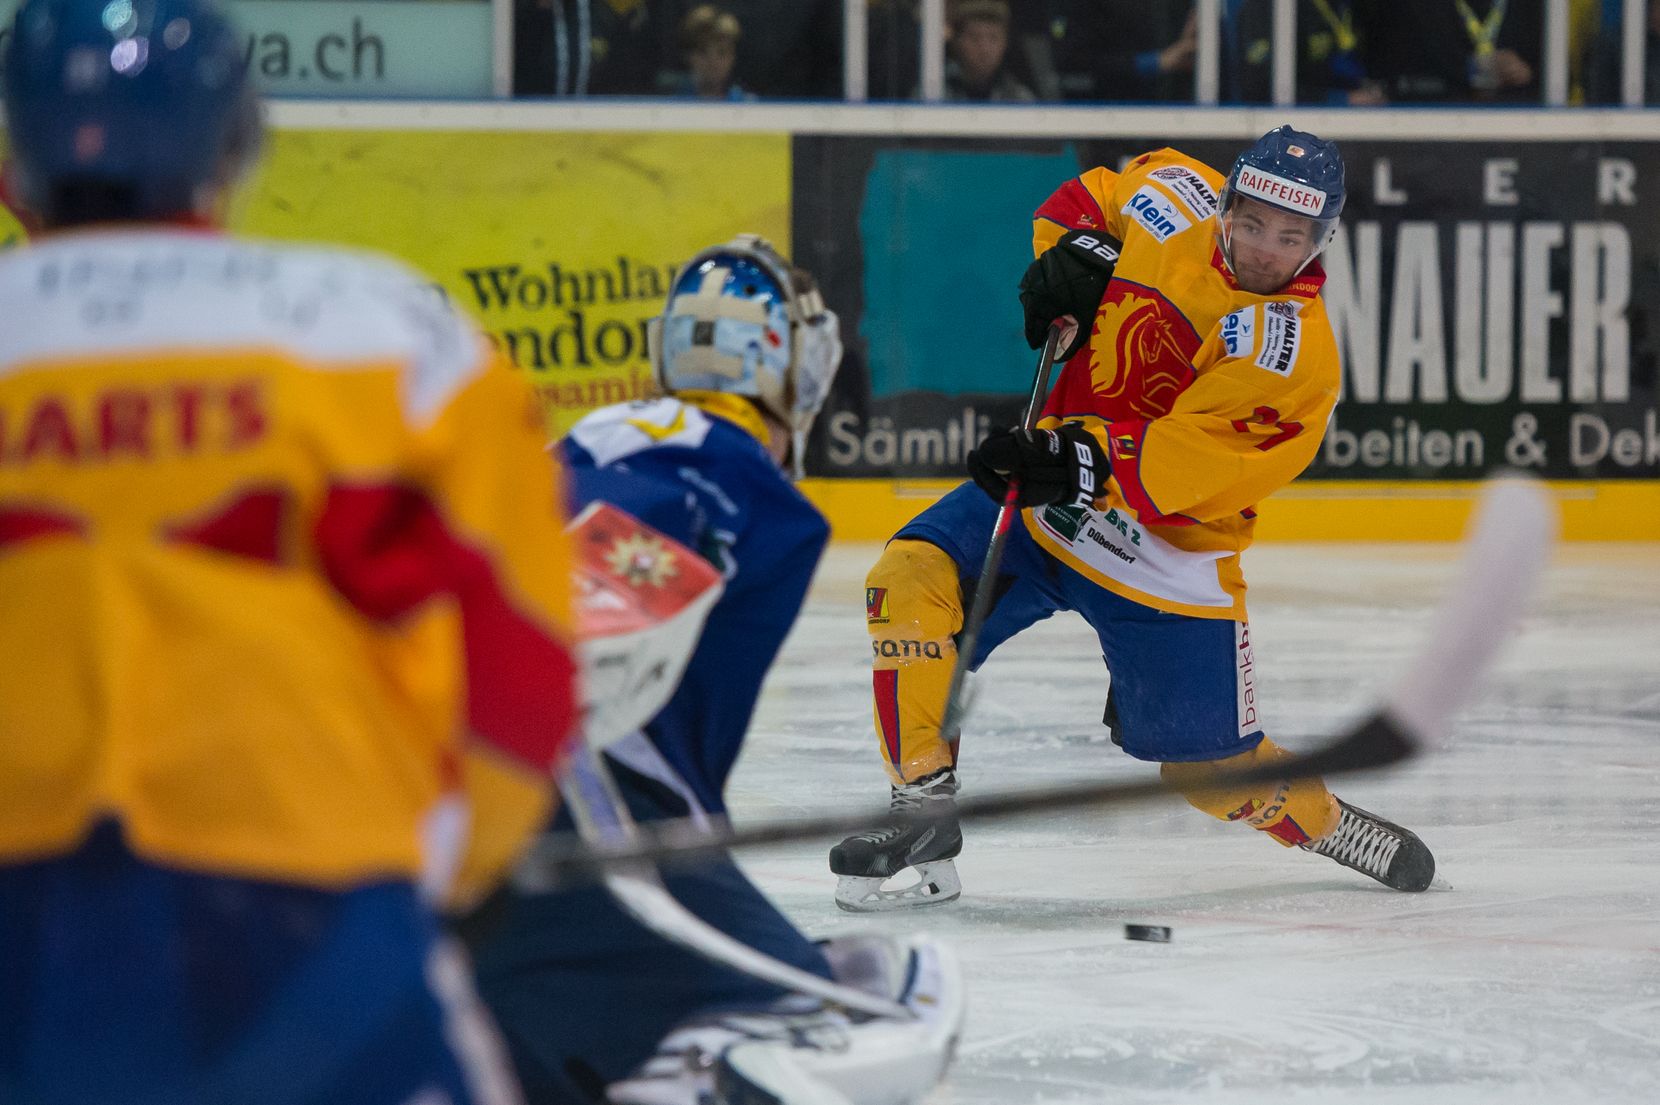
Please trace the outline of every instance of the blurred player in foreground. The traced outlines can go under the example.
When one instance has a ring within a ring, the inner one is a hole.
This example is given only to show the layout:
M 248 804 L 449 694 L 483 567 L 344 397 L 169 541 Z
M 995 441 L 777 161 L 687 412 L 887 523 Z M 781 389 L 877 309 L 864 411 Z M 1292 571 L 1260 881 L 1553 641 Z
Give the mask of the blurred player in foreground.
M 237 33 L 206 0 L 27 0 L 4 55 L 11 186 L 46 228 L 39 242 L 0 256 L 0 820 L 0 1097 L 8 1105 L 377 1105 L 519 1101 L 459 952 L 439 938 L 432 903 L 442 895 L 463 903 L 497 881 L 550 810 L 548 774 L 573 719 L 560 496 L 526 385 L 413 272 L 370 255 L 238 241 L 214 230 L 229 190 L 256 154 L 262 126 Z
M 610 502 L 699 553 L 725 575 L 725 585 L 672 699 L 646 726 L 607 746 L 604 757 L 636 819 L 724 818 L 723 788 L 743 742 L 763 679 L 796 617 L 829 533 L 826 521 L 789 480 L 842 355 L 838 324 L 807 273 L 794 268 L 762 239 L 744 236 L 705 251 L 684 266 L 652 331 L 652 352 L 663 398 L 602 408 L 581 419 L 559 446 L 578 503 Z M 848 1014 L 690 951 L 639 921 L 599 886 L 536 894 L 517 891 L 475 951 L 481 990 L 502 1027 L 531 1104 L 563 1103 L 848 1102 L 859 1105 L 910 1100 L 929 1090 L 943 1073 L 962 1013 L 950 956 L 926 939 L 874 938 L 812 943 L 770 904 L 729 859 L 665 873 L 667 890 L 696 917 L 784 965 L 879 994 L 904 1016 Z
M 1287 754 L 1263 733 L 1240 555 L 1252 540 L 1256 503 L 1294 479 L 1314 457 L 1339 391 L 1338 348 L 1319 292 L 1325 279 L 1318 257 L 1334 235 L 1345 196 L 1343 166 L 1335 144 L 1282 126 L 1240 155 L 1226 179 L 1191 157 L 1167 148 L 1133 159 L 1121 173 L 1097 167 L 1064 184 L 1035 213 L 1035 260 L 1020 285 L 1028 340 L 1037 348 L 1053 322 L 1073 323 L 1057 361 L 1069 357 L 1033 434 L 1018 428 L 992 433 L 968 458 L 975 485 L 963 484 L 898 532 L 868 576 L 867 619 L 873 641 L 875 718 L 897 810 L 953 801 L 958 734 L 939 731 L 965 609 L 976 585 L 997 588 L 970 670 L 1009 637 L 1060 610 L 1078 611 L 1097 632 L 1111 678 L 1106 717 L 1115 741 L 1134 757 L 1160 763 L 1163 776 L 1198 809 L 1336 860 L 1397 890 L 1423 891 L 1434 878 L 1434 858 L 1414 834 L 1336 799 L 1319 779 L 1224 787 L 1209 786 L 1217 771 L 1270 765 Z M 961 891 L 952 860 L 962 845 L 954 819 L 921 827 L 882 826 L 849 838 L 830 852 L 839 905 L 857 912 L 948 900 Z M 997 580 L 978 580 L 1000 501 L 1017 480 L 1021 508 Z M 921 878 L 914 885 L 882 886 L 909 867 Z

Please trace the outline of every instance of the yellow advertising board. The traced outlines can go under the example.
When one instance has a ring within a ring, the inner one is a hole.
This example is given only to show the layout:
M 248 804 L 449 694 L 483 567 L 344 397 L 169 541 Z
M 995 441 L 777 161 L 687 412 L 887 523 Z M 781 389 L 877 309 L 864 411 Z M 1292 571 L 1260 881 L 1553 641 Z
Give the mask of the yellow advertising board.
M 485 328 L 535 381 L 544 399 L 552 433 L 562 433 L 587 409 L 644 395 L 651 383 L 644 325 L 659 311 L 675 271 L 692 253 L 742 232 L 761 233 L 787 252 L 790 247 L 790 144 L 787 134 L 591 133 L 289 130 L 274 132 L 259 172 L 239 194 L 231 227 L 254 236 L 353 244 L 396 254 L 426 274 Z

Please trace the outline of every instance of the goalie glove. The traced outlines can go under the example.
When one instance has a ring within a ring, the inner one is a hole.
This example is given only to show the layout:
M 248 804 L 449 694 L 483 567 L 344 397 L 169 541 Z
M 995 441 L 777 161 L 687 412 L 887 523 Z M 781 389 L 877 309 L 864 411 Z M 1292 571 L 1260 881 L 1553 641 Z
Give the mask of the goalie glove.
M 1024 508 L 1059 503 L 1088 507 L 1105 491 L 1106 478 L 1110 475 L 1110 462 L 1095 437 L 1077 423 L 1066 423 L 1053 430 L 1034 430 L 1030 435 L 1018 428 L 993 432 L 967 456 L 969 475 L 994 501 L 1003 502 L 1011 481 L 1018 482 L 1017 505 Z
M 1029 265 L 1020 283 L 1020 301 L 1024 311 L 1024 334 L 1031 348 L 1039 349 L 1052 322 L 1069 315 L 1079 324 L 1076 338 L 1057 355 L 1057 362 L 1069 359 L 1086 343 L 1093 328 L 1093 320 L 1119 258 L 1122 243 L 1101 231 L 1074 230 L 1067 233 Z

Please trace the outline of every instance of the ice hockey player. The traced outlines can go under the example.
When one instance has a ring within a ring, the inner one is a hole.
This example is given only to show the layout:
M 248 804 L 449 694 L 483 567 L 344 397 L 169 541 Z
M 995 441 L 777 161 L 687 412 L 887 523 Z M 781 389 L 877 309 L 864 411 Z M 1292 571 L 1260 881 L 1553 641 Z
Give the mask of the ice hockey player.
M 794 488 L 784 469 L 798 473 L 806 436 L 841 361 L 839 326 L 811 279 L 758 237 L 742 236 L 696 255 L 678 274 L 662 314 L 650 327 L 652 355 L 662 398 L 602 408 L 581 419 L 559 446 L 577 503 L 610 502 L 719 565 L 727 581 L 672 699 L 644 729 L 606 747 L 605 758 L 635 819 L 723 818 L 723 787 L 742 746 L 763 678 L 796 618 L 829 532 L 823 516 Z M 700 956 L 635 920 L 599 886 L 533 894 L 518 890 L 474 951 L 481 990 L 502 1028 L 531 1105 L 758 1102 L 871 1105 L 912 1100 L 932 1088 L 944 1071 L 963 1011 L 950 953 L 926 939 L 845 939 L 815 945 L 765 899 L 729 859 L 664 872 L 665 886 L 694 916 L 771 958 L 820 978 L 849 984 L 899 1004 L 906 1016 L 848 1014 Z
M 464 901 L 497 881 L 550 810 L 548 773 L 574 718 L 560 494 L 527 384 L 415 274 L 387 260 L 329 249 L 248 243 L 213 229 L 229 191 L 258 148 L 261 126 L 239 35 L 207 0 L 25 0 L 3 55 L 12 191 L 46 228 L 38 241 L 0 256 L 0 870 L 0 1100 L 10 1105 L 492 1105 L 519 1101 L 499 1040 L 487 1027 L 460 950 L 437 936 L 436 896 Z
M 1111 680 L 1106 722 L 1129 755 L 1161 764 L 1162 776 L 1198 809 L 1331 858 L 1398 890 L 1423 891 L 1433 879 L 1433 856 L 1414 834 L 1335 798 L 1318 778 L 1242 787 L 1209 785 L 1219 771 L 1272 764 L 1288 754 L 1264 734 L 1239 555 L 1251 543 L 1256 503 L 1293 479 L 1315 456 L 1340 384 L 1336 342 L 1319 293 L 1325 278 L 1318 257 L 1333 236 L 1345 199 L 1343 166 L 1336 144 L 1283 126 L 1253 143 L 1225 178 L 1191 157 L 1166 148 L 1135 158 L 1120 172 L 1097 167 L 1064 184 L 1035 212 L 1034 261 L 1020 284 L 1028 339 L 1036 349 L 1052 323 L 1084 322 L 1066 333 L 1065 362 L 1036 432 L 995 431 L 968 457 L 972 478 L 899 531 L 868 575 L 867 620 L 875 647 L 874 714 L 896 809 L 949 813 L 957 789 L 956 734 L 939 732 L 958 633 L 974 586 L 994 586 L 996 598 L 969 666 L 972 671 L 1004 640 L 1060 609 L 1078 611 L 1097 632 Z M 839 904 L 853 911 L 949 900 L 961 891 L 952 860 L 962 845 L 954 816 L 908 829 L 897 822 L 849 838 L 830 852 Z M 1021 512 L 996 580 L 977 580 L 998 507 L 1011 480 L 1018 481 Z M 882 883 L 910 867 L 912 885 Z

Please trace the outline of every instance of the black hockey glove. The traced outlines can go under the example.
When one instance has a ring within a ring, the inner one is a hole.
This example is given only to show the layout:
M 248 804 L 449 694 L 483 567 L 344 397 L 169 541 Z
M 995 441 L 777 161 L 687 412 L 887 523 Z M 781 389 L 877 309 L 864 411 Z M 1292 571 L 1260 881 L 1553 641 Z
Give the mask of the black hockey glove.
M 1095 315 L 1120 255 L 1121 243 L 1103 232 L 1076 230 L 1066 233 L 1028 267 L 1020 283 L 1020 301 L 1023 307 L 1025 336 L 1031 348 L 1036 349 L 1042 345 L 1051 323 L 1069 314 L 1078 322 L 1078 333 L 1070 347 L 1057 354 L 1057 361 L 1065 362 L 1089 340 Z
M 1067 423 L 1055 430 L 1035 430 L 1029 438 L 1021 428 L 993 432 L 966 457 L 970 476 L 994 501 L 1003 502 L 1011 479 L 1019 482 L 1017 505 L 1029 507 L 1058 503 L 1088 507 L 1103 492 L 1110 469 L 1109 460 L 1094 437 L 1077 424 Z

